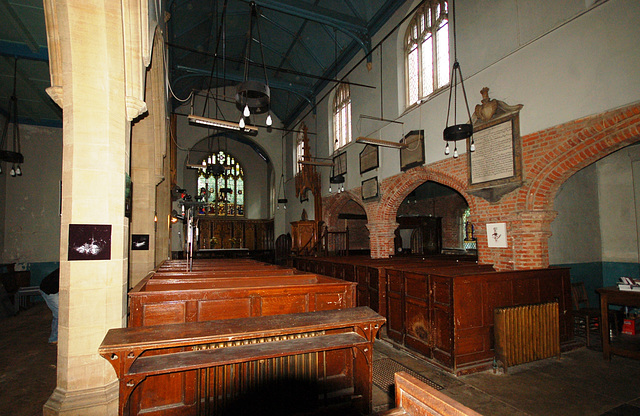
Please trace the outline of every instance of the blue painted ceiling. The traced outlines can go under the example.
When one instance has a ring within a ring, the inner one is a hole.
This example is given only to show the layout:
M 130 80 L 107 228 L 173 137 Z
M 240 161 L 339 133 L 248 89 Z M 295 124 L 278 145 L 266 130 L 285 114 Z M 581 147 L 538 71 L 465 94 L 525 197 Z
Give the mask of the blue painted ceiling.
M 266 75 L 271 91 L 271 108 L 275 115 L 287 125 L 309 105 L 326 85 L 334 85 L 337 72 L 360 51 L 370 52 L 371 38 L 406 0 L 255 0 L 256 17 L 251 18 L 251 3 L 245 0 L 167 0 L 164 16 L 166 20 L 169 80 L 176 97 L 184 98 L 193 92 L 226 86 L 224 96 L 232 100 L 237 85 L 246 78 L 263 82 Z M 16 94 L 19 100 L 18 113 L 21 122 L 42 125 L 61 125 L 62 113 L 45 92 L 50 85 L 47 44 L 42 0 L 0 0 L 0 13 L 3 17 L 0 26 L 0 113 L 6 116 L 14 82 L 14 64 L 17 57 L 17 75 Z M 222 117 L 236 122 L 239 112 Z M 172 105 L 176 108 L 180 101 L 172 98 Z

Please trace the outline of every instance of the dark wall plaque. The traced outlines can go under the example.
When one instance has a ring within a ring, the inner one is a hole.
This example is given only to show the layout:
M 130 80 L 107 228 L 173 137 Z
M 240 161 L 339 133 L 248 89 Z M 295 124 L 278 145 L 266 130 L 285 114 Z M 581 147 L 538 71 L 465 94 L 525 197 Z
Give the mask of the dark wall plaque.
M 424 130 L 416 130 L 406 134 L 402 142 L 408 146 L 400 150 L 400 166 L 402 171 L 405 171 L 413 167 L 422 165 L 425 161 L 424 140 Z
M 360 153 L 360 172 L 361 174 L 379 167 L 379 159 L 378 146 L 366 145 Z

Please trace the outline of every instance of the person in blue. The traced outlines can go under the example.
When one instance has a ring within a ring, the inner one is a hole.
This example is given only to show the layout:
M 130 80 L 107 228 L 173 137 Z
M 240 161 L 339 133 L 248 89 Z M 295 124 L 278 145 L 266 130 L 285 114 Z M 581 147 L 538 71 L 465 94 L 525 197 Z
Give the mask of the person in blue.
M 42 281 L 39 287 L 39 291 L 53 315 L 51 327 L 51 333 L 48 342 L 56 345 L 58 338 L 58 303 L 59 281 L 59 268 L 58 268 L 45 277 Z

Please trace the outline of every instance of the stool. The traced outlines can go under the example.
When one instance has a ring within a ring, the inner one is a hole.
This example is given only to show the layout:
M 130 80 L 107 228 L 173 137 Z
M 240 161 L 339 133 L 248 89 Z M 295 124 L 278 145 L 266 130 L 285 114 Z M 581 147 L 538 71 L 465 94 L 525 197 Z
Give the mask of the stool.
M 28 306 L 28 301 L 31 296 L 40 296 L 39 286 L 30 286 L 26 287 L 20 287 L 14 295 L 14 314 L 18 313 L 21 307 L 25 310 Z

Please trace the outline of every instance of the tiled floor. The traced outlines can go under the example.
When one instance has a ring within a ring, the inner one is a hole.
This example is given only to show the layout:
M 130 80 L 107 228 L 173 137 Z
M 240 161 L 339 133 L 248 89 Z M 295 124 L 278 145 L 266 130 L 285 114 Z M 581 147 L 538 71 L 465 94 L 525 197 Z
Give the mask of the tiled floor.
M 444 387 L 442 392 L 484 415 L 505 416 L 527 415 L 598 416 L 640 416 L 640 361 L 613 356 L 611 362 L 604 361 L 600 352 L 582 348 L 563 354 L 560 360 L 553 358 L 510 368 L 507 375 L 490 371 L 458 377 L 443 372 L 417 357 L 395 348 L 388 342 L 376 341 L 374 360 L 390 358 Z M 56 347 L 47 343 L 51 314 L 43 302 L 13 317 L 0 320 L 0 416 L 33 416 L 42 414 L 42 407 L 55 387 Z M 392 396 L 374 385 L 374 410 L 382 410 L 394 405 Z

